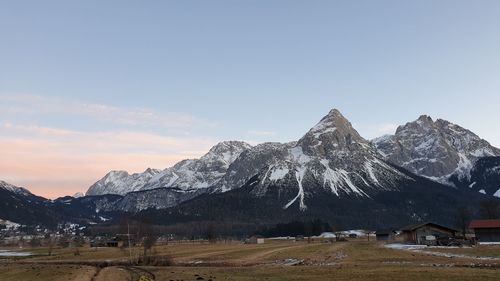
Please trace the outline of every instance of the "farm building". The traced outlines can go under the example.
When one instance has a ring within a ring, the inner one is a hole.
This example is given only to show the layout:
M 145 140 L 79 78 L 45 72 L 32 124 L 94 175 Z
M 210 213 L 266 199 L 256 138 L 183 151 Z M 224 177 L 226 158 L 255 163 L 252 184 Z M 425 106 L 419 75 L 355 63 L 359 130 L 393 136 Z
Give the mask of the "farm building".
M 500 220 L 473 220 L 470 224 L 469 228 L 474 230 L 476 238 L 479 243 L 490 242 L 500 242 Z
M 251 237 L 245 241 L 247 245 L 248 244 L 264 244 L 264 238 L 259 237 L 255 236 L 253 236 Z
M 396 234 L 397 233 L 393 230 L 377 230 L 375 233 L 377 242 L 378 241 L 390 241 L 394 239 Z
M 433 223 L 427 222 L 408 226 L 401 229 L 403 238 L 406 243 L 418 244 L 423 245 L 436 245 L 444 239 L 454 238 L 458 230 L 453 229 L 448 227 Z

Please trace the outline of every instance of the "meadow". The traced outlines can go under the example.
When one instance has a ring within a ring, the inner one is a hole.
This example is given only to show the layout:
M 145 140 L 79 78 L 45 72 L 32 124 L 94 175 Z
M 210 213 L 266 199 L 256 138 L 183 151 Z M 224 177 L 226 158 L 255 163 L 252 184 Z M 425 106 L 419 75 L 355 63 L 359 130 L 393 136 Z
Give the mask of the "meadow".
M 47 248 L 27 248 L 20 250 L 31 252 L 34 256 L 4 258 L 0 260 L 0 281 L 34 280 L 38 281 L 59 280 L 92 281 L 109 280 L 138 280 L 142 281 L 159 280 L 274 280 L 439 280 L 500 280 L 500 246 L 482 246 L 469 248 L 427 249 L 418 252 L 386 248 L 383 243 L 356 239 L 346 242 L 333 242 L 326 240 L 305 241 L 281 240 L 266 240 L 264 244 L 245 244 L 235 241 L 212 243 L 204 242 L 188 243 L 170 243 L 166 245 L 158 245 L 153 248 L 151 255 L 169 257 L 170 266 L 131 266 L 126 264 L 130 255 L 139 252 L 140 248 L 132 249 L 79 247 L 79 255 L 75 255 L 75 248 L 54 248 L 51 256 L 47 256 Z M 434 252 L 460 254 L 457 258 L 437 255 Z

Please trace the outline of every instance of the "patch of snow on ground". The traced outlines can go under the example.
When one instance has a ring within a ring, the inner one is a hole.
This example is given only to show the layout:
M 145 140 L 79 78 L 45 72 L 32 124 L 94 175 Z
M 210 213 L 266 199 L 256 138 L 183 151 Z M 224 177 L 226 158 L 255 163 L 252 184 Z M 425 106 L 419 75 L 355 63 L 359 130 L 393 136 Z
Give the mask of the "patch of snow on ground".
M 480 192 L 478 193 L 486 194 L 485 190 L 484 189 L 482 189 L 478 191 Z
M 481 245 L 500 245 L 500 242 L 478 242 L 480 246 Z
M 334 238 L 337 236 L 334 233 L 330 232 L 324 232 L 322 233 L 317 237 L 322 238 Z
M 478 260 L 500 260 L 500 258 L 487 257 L 471 256 L 460 254 L 455 254 L 443 252 L 429 251 L 422 249 L 444 249 L 459 248 L 457 247 L 441 247 L 437 246 L 415 245 L 411 245 L 395 243 L 393 244 L 387 244 L 383 246 L 386 248 L 410 251 L 428 255 L 444 257 L 451 258 L 462 258 Z
M 387 244 L 383 246 L 386 248 L 404 250 L 412 250 L 426 248 L 428 247 L 425 245 L 412 245 L 395 243 L 393 244 Z
M 27 252 L 19 252 L 4 250 L 0 250 L 0 257 L 25 257 L 33 255 L 31 254 L 33 253 Z

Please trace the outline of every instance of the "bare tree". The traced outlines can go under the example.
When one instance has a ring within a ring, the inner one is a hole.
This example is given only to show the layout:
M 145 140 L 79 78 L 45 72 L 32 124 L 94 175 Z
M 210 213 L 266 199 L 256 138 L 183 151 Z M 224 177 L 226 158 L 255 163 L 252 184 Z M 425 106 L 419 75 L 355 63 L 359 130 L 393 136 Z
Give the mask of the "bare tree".
M 153 234 L 149 234 L 143 238 L 143 253 L 144 257 L 148 257 L 148 250 L 151 255 L 151 250 L 156 243 L 157 241 L 157 236 Z
M 216 243 L 217 235 L 214 223 L 210 222 L 206 224 L 205 231 L 205 236 L 209 243 Z
M 47 234 L 44 239 L 44 243 L 47 248 L 48 254 L 50 256 L 52 255 L 53 249 L 55 245 L 55 240 L 52 236 L 51 234 Z
M 80 254 L 80 247 L 82 247 L 84 243 L 84 241 L 82 237 L 80 236 L 75 236 L 72 241 L 74 248 L 74 254 L 75 256 L 79 256 Z
M 153 226 L 148 219 L 142 219 L 139 221 L 138 232 L 137 237 L 141 240 L 142 244 L 143 252 L 143 259 L 144 263 L 148 263 L 150 259 L 151 250 L 156 243 L 158 238 L 153 227 Z
M 29 242 L 29 245 L 33 248 L 40 246 L 40 244 L 41 244 L 39 239 L 35 236 L 33 236 Z

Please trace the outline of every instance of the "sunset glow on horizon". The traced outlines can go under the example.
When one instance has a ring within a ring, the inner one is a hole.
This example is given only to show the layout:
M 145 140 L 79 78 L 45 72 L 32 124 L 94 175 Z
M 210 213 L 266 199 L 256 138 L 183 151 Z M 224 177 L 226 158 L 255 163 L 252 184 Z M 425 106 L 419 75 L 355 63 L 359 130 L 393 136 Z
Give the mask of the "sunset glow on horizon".
M 25 187 L 37 195 L 52 198 L 86 191 L 88 187 L 112 170 L 125 170 L 132 174 L 149 168 L 164 169 L 183 159 L 201 157 L 214 145 L 223 140 L 241 140 L 251 144 L 296 141 L 333 108 L 339 108 L 364 138 L 370 139 L 394 132 L 398 126 L 417 119 L 422 114 L 448 120 L 472 131 L 495 146 L 500 147 L 500 133 L 498 129 L 500 96 L 500 1 L 288 1 L 197 1 L 196 5 L 187 1 L 90 1 L 6 1 L 0 5 L 0 134 L 0 180 Z

